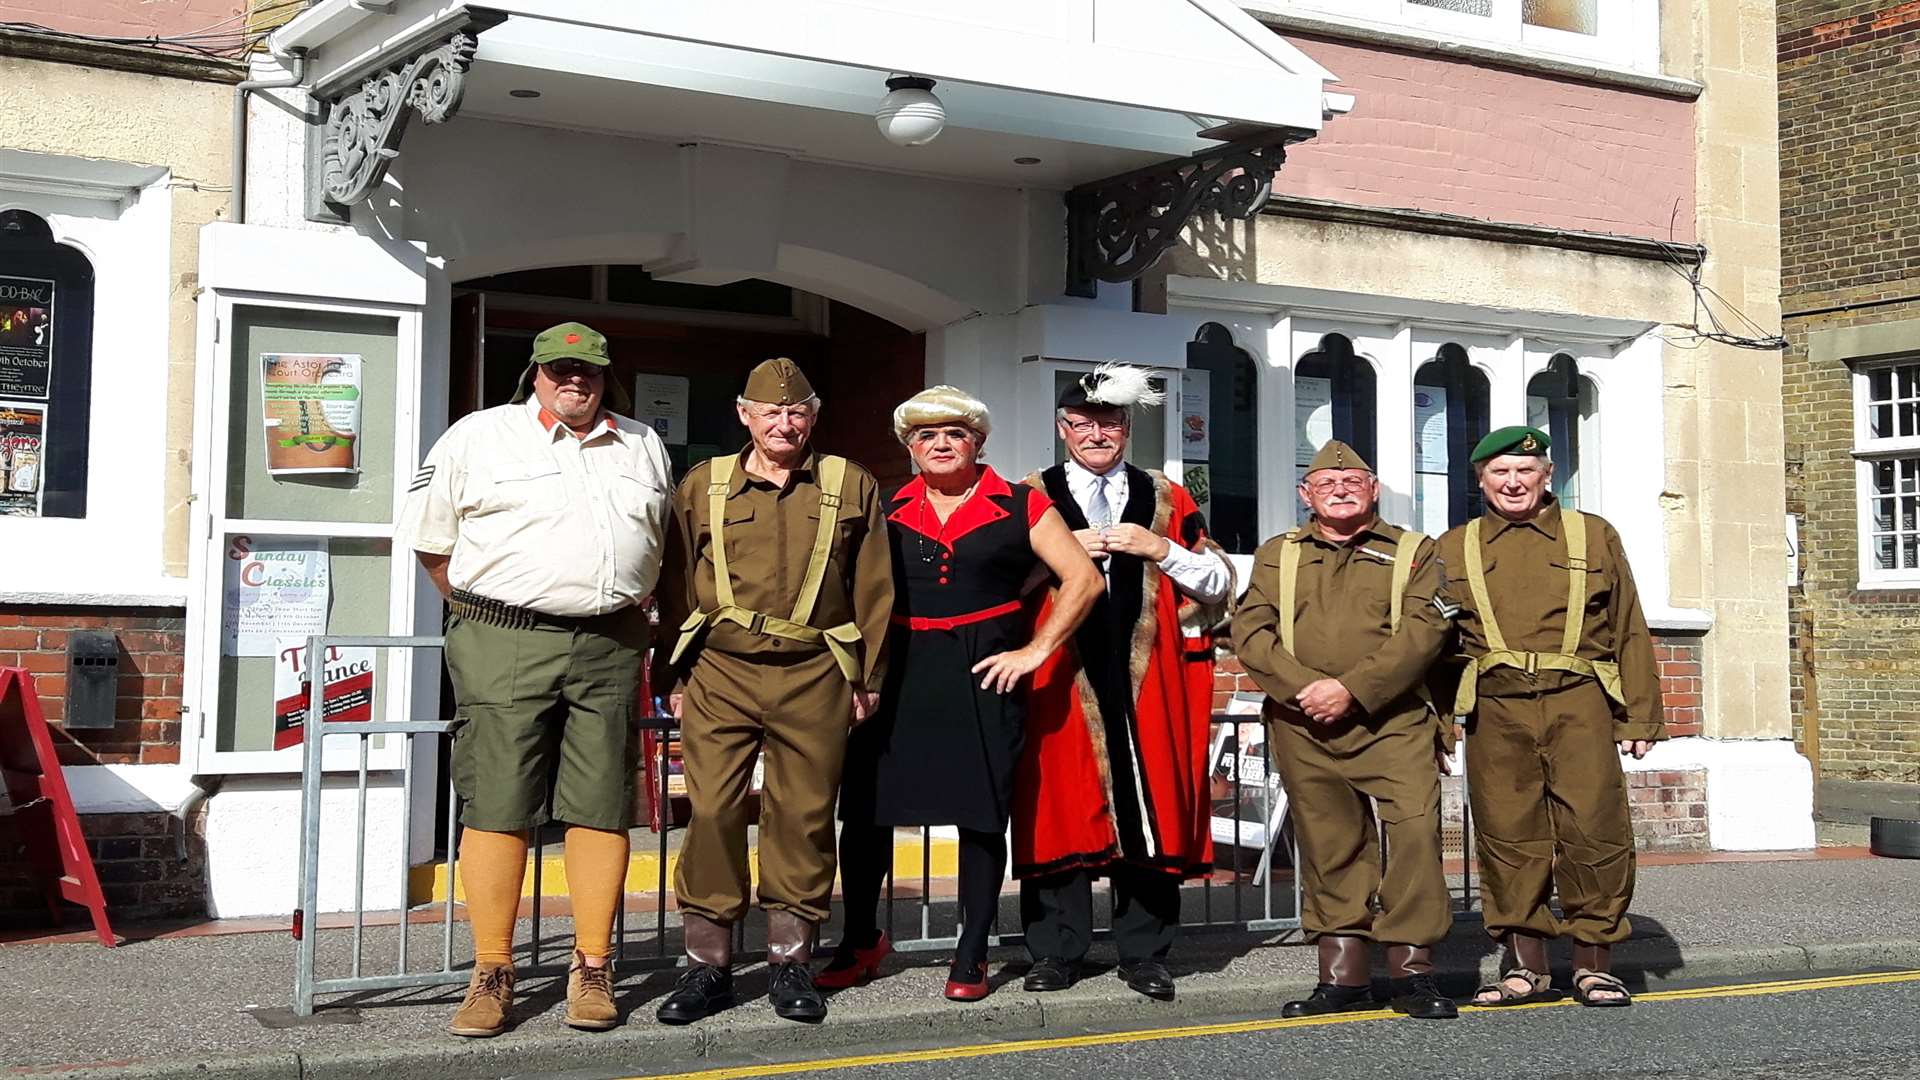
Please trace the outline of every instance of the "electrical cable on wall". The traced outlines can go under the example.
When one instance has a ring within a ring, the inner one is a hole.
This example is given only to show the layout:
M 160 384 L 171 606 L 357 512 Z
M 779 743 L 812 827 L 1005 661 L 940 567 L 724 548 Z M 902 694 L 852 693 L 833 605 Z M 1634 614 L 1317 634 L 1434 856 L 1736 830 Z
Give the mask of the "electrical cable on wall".
M 1669 244 L 1654 238 L 1667 257 L 1668 267 L 1689 283 L 1693 296 L 1693 319 L 1687 324 L 1667 323 L 1683 332 L 1678 335 L 1660 335 L 1663 340 L 1682 348 L 1695 349 L 1708 342 L 1757 351 L 1783 351 L 1788 348 L 1788 340 L 1782 334 L 1769 334 L 1730 301 L 1702 281 L 1705 261 L 1689 266 L 1679 258 Z M 1735 329 L 1751 332 L 1742 334 L 1731 330 L 1714 309 L 1716 300 L 1736 322 Z

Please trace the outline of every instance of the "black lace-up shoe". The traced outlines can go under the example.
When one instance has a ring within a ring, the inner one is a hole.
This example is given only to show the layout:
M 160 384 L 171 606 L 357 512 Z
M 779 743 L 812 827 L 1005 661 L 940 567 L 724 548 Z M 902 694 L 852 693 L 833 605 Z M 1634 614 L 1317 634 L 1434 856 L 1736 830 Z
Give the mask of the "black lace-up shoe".
M 1452 1019 L 1458 1016 L 1457 1004 L 1437 988 L 1430 975 L 1424 973 L 1390 980 L 1393 995 L 1388 1004 L 1394 1010 L 1416 1019 Z
M 656 1015 L 660 1022 L 674 1025 L 692 1023 L 731 1006 L 734 1002 L 733 980 L 730 970 L 710 965 L 697 965 L 681 975 L 673 990 L 659 1006 Z
M 775 965 L 770 979 L 769 998 L 775 1013 L 781 1018 L 806 1023 L 819 1023 L 827 1014 L 827 1005 L 823 996 L 815 984 L 812 973 L 805 962 L 789 962 Z
M 1282 1017 L 1289 1018 L 1315 1016 L 1377 1008 L 1370 986 L 1351 987 L 1322 983 L 1318 985 L 1307 999 L 1288 1002 L 1283 1006 Z

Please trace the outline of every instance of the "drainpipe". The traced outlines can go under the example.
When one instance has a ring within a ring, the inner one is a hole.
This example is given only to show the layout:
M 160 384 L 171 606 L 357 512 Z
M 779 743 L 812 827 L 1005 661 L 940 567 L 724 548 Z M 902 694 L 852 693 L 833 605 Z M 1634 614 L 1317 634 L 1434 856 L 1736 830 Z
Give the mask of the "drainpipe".
M 277 78 L 242 81 L 236 85 L 232 121 L 232 178 L 231 189 L 233 197 L 231 220 L 239 224 L 246 223 L 247 129 L 247 106 L 250 95 L 257 90 L 287 88 L 297 86 L 304 80 L 307 62 L 305 49 L 293 49 L 286 58 L 290 66 L 288 74 Z
M 191 831 L 191 816 L 195 810 L 219 789 L 224 778 L 219 776 L 203 777 L 196 776 L 190 780 L 192 790 L 172 813 L 179 826 L 179 831 L 176 835 L 176 852 L 178 861 L 183 864 L 188 861 L 189 853 L 188 839 Z

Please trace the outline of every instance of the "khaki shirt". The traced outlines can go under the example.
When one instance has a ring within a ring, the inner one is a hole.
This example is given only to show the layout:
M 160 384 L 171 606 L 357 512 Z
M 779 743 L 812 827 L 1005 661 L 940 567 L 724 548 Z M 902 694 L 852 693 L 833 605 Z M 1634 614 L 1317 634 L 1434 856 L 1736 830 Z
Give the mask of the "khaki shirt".
M 562 424 L 545 425 L 536 399 L 522 403 L 495 407 L 465 416 L 443 434 L 413 478 L 398 525 L 395 545 L 452 557 L 447 576 L 454 587 L 505 603 L 565 617 L 600 614 L 637 604 L 653 590 L 659 575 L 671 483 L 671 465 L 658 434 L 633 420 L 607 412 L 587 438 L 577 438 Z
M 1661 690 L 1650 635 L 1618 532 L 1605 520 L 1589 513 L 1584 624 L 1576 655 L 1592 660 L 1617 660 L 1626 707 L 1614 703 L 1616 739 L 1665 739 Z M 1508 648 L 1519 651 L 1559 653 L 1566 621 L 1569 567 L 1560 505 L 1551 501 L 1531 522 L 1513 522 L 1489 511 L 1482 519 L 1481 534 L 1487 593 Z M 1465 575 L 1465 525 L 1446 532 L 1440 539 L 1442 560 L 1449 576 L 1444 588 L 1446 598 L 1461 609 L 1456 620 L 1458 650 L 1468 658 L 1488 652 L 1484 629 Z M 1570 672 L 1541 671 L 1533 675 L 1504 666 L 1482 673 L 1477 690 L 1481 698 L 1528 694 L 1563 687 L 1584 677 Z
M 1377 518 L 1350 543 L 1337 543 L 1323 538 L 1316 523 L 1303 528 L 1293 540 L 1282 534 L 1260 546 L 1254 557 L 1249 586 L 1232 624 L 1235 651 L 1244 669 L 1284 713 L 1301 716 L 1292 699 L 1309 683 L 1328 677 L 1338 678 L 1368 715 L 1383 718 L 1427 706 L 1416 694 L 1448 641 L 1448 621 L 1433 600 L 1444 578 L 1431 538 L 1420 543 L 1404 596 L 1400 631 L 1390 630 L 1392 577 L 1397 544 L 1404 531 Z M 1279 619 L 1280 565 L 1282 550 L 1290 542 L 1301 546 L 1294 601 L 1295 652 L 1289 653 L 1281 643 Z
M 820 495 L 814 472 L 817 455 L 811 454 L 781 487 L 746 471 L 747 449 L 738 456 L 725 507 L 725 536 L 735 605 L 782 618 L 791 616 L 809 563 L 819 523 Z M 895 594 L 890 547 L 878 484 L 866 469 L 849 461 L 844 476 L 830 564 L 808 625 L 822 630 L 853 621 L 861 632 L 862 689 L 878 690 L 884 677 L 886 637 Z M 717 607 L 707 486 L 712 465 L 702 461 L 684 476 L 672 501 L 669 543 L 660 596 L 662 634 L 674 635 L 690 612 Z M 711 622 L 701 646 L 740 656 L 805 655 L 821 651 L 824 646 L 751 631 L 730 622 Z M 656 693 L 669 691 L 664 670 L 657 670 Z M 657 663 L 671 652 L 670 638 L 662 638 L 667 647 L 656 651 Z

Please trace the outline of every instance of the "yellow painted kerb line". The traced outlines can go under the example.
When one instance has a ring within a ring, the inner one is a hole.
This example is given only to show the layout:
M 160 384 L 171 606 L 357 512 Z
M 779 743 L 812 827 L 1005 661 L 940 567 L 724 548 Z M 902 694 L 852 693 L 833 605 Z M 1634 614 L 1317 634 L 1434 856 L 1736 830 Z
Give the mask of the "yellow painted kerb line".
M 902 1064 L 1129 1043 L 1265 1032 L 1293 1028 L 1326 1026 L 1400 1018 L 1395 1012 L 1381 1010 L 1289 1019 L 1266 1019 L 1147 1030 L 1105 1033 L 854 1056 L 808 1061 L 765 1063 L 631 1078 L 627 1080 L 718 1080 L 839 1070 L 875 1065 Z M 1676 1001 L 1763 995 L 1920 981 L 1920 970 L 1874 974 L 1837 976 L 1654 992 L 1634 996 L 1637 1002 Z M 1462 1011 L 1481 1012 L 1576 1006 L 1570 998 L 1556 1001 L 1497 1008 L 1465 1006 Z

